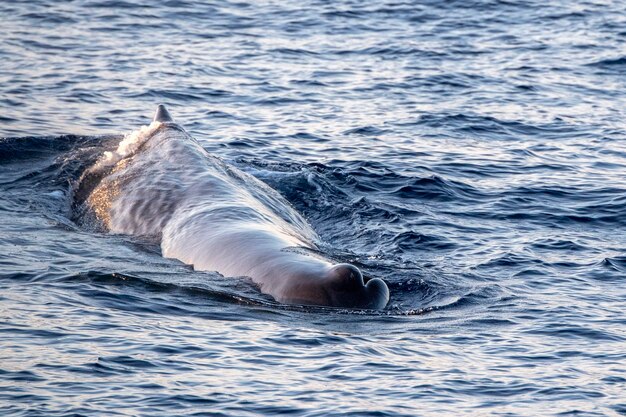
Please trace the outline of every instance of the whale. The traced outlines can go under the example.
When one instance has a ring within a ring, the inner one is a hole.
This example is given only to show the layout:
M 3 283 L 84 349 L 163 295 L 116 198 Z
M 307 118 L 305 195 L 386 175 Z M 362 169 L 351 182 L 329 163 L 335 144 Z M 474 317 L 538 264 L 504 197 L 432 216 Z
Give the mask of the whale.
M 270 296 L 279 303 L 357 309 L 383 309 L 389 301 L 389 288 L 381 278 L 365 278 L 357 267 L 348 263 L 336 263 L 321 254 L 319 247 L 321 239 L 303 217 L 276 191 L 263 182 L 206 151 L 171 115 L 163 105 L 158 105 L 152 123 L 126 136 L 114 151 L 105 152 L 100 159 L 85 171 L 75 188 L 84 215 L 108 233 L 137 236 L 159 244 L 163 257 L 177 259 L 200 271 L 215 271 L 225 277 L 244 277 L 251 280 L 261 292 Z

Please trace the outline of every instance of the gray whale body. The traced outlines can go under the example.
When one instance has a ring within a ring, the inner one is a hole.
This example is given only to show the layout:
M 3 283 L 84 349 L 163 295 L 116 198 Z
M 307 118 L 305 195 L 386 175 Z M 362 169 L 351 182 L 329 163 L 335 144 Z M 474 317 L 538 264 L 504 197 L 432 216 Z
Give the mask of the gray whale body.
M 174 120 L 164 106 L 159 105 L 151 125 L 129 135 L 120 143 L 116 152 L 109 152 L 83 175 L 83 184 L 90 184 L 83 203 L 85 210 L 110 232 L 149 237 L 159 242 L 164 256 L 178 259 L 193 266 L 196 270 L 216 271 L 225 276 L 247 276 L 265 293 L 282 303 L 370 309 L 383 309 L 389 301 L 388 286 L 376 277 L 365 282 L 360 270 L 351 264 L 335 264 L 315 253 L 319 238 L 301 215 L 297 213 L 281 195 L 264 183 L 211 155 Z

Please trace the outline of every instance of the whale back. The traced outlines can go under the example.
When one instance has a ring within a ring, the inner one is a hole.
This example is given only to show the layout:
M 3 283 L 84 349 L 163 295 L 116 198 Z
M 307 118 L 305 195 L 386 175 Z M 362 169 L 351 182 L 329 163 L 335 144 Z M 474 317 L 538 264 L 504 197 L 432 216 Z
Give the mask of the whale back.
M 318 237 L 308 224 L 281 195 L 261 181 L 211 155 L 190 135 L 179 125 L 175 123 L 163 105 L 156 110 L 152 124 L 128 135 L 120 144 L 116 151 L 105 153 L 102 161 L 86 172 L 76 189 L 81 197 L 89 189 L 88 197 L 84 198 L 85 214 L 96 218 L 97 227 L 112 232 L 161 238 L 163 230 L 178 209 L 178 223 L 185 217 L 185 211 L 190 211 L 189 216 L 195 216 L 201 209 L 218 217 L 227 217 L 236 213 L 241 224 L 255 225 L 277 229 L 292 242 L 309 242 L 308 247 L 315 248 Z

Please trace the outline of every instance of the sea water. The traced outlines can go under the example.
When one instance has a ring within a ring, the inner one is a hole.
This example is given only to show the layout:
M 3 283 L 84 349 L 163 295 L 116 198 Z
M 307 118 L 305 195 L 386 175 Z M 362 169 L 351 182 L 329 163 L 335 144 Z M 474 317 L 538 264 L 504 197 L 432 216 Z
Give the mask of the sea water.
M 617 416 L 626 414 L 626 5 L 617 1 L 297 1 L 140 1 L 98 0 L 65 2 L 34 0 L 0 2 L 0 414 L 8 416 L 134 415 L 465 416 Z M 126 134 L 150 123 L 156 104 L 165 103 L 176 120 L 211 153 L 263 181 L 282 194 L 322 237 L 324 254 L 339 262 L 349 262 L 388 283 L 392 299 L 383 311 L 356 311 L 282 305 L 259 293 L 249 282 L 194 270 L 179 261 L 163 258 L 158 245 L 128 236 L 98 232 L 77 223 L 72 189 L 82 173 L 106 152 L 114 159 Z

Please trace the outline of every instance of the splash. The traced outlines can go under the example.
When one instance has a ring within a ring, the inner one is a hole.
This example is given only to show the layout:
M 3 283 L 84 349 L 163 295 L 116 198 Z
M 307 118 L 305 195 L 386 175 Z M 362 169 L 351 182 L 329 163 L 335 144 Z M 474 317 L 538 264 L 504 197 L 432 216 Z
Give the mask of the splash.
M 100 171 L 115 165 L 121 160 L 135 153 L 138 148 L 149 138 L 153 135 L 153 133 L 163 124 L 158 121 L 154 121 L 149 125 L 145 125 L 140 128 L 125 135 L 125 136 L 119 144 L 117 150 L 113 151 L 105 151 L 103 155 L 97 163 L 93 166 L 92 171 Z

